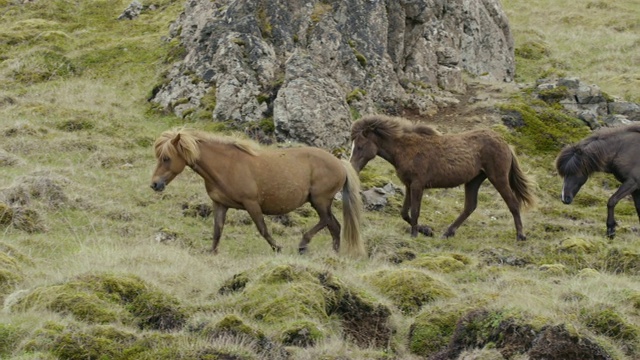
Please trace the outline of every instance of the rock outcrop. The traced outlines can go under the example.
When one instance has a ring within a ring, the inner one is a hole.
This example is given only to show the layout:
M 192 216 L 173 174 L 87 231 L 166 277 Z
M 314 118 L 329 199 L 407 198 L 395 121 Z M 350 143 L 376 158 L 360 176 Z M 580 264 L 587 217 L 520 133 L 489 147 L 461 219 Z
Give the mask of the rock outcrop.
M 640 121 L 640 104 L 614 99 L 602 92 L 597 85 L 588 85 L 577 78 L 569 77 L 571 78 L 549 79 L 543 79 L 539 80 L 536 88 L 536 93 L 539 98 L 549 103 L 557 102 L 567 111 L 582 120 L 592 129 L 602 126 L 612 126 L 628 124 L 634 121 Z
M 230 0 L 194 0 L 186 2 L 184 11 L 170 29 L 170 38 L 179 39 L 187 54 L 169 72 L 165 83 L 156 88 L 151 100 L 163 108 L 183 117 L 198 115 L 215 120 L 239 128 L 265 123 L 280 141 L 291 140 L 327 148 L 341 147 L 347 143 L 350 123 L 361 114 L 384 113 L 393 115 L 414 114 L 433 114 L 455 94 L 465 93 L 463 72 L 502 81 L 511 81 L 514 74 L 514 45 L 507 19 L 497 0 L 470 1 L 466 0 L 442 1 L 438 0 L 400 1 L 363 0 L 332 1 L 266 0 L 252 1 Z M 205 97 L 209 99 L 207 107 L 202 104 Z

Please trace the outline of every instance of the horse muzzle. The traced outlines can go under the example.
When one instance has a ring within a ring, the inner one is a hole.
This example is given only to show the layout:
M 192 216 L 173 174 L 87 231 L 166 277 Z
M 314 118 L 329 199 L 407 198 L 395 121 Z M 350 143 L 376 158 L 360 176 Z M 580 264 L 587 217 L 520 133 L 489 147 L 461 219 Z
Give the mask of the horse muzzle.
M 158 181 L 156 182 L 152 182 L 152 184 L 150 186 L 154 191 L 159 192 L 163 191 L 165 187 L 165 183 L 162 181 Z
M 568 204 L 567 205 L 572 203 L 573 199 L 573 197 L 569 196 L 563 196 L 561 199 L 564 204 Z

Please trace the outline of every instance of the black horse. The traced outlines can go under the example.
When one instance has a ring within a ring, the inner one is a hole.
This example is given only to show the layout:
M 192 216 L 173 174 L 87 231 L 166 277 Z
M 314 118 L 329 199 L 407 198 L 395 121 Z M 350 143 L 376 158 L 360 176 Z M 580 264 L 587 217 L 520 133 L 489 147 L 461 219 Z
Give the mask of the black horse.
M 618 127 L 601 129 L 577 143 L 564 148 L 556 158 L 556 167 L 558 172 L 564 179 L 561 198 L 565 204 L 570 204 L 582 186 L 593 172 L 603 172 L 613 174 L 622 184 L 618 189 L 609 199 L 607 203 L 608 213 L 606 223 L 608 237 L 614 238 L 616 223 L 614 216 L 614 208 L 620 200 L 628 195 L 632 195 L 638 215 L 640 220 L 640 123 Z

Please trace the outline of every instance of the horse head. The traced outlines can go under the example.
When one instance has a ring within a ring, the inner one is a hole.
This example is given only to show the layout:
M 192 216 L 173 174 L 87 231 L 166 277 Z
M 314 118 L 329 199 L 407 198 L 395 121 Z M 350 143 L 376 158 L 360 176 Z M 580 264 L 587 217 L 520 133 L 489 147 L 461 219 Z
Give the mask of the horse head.
M 561 199 L 564 204 L 571 204 L 575 196 L 576 196 L 580 189 L 586 182 L 588 178 L 587 176 L 580 174 L 575 174 L 573 175 L 565 175 L 564 178 L 563 186 L 561 195 Z
M 361 133 L 352 134 L 352 142 L 350 159 L 349 161 L 356 171 L 359 172 L 364 168 L 369 161 L 376 157 L 378 150 L 378 146 L 372 137 L 376 136 L 371 133 L 359 132 Z
M 156 168 L 152 176 L 151 187 L 155 191 L 160 192 L 179 174 L 184 170 L 185 166 L 191 164 L 195 161 L 194 156 L 194 149 L 198 149 L 195 140 L 185 134 L 178 132 L 171 132 L 169 131 L 162 134 L 156 141 L 154 145 L 157 162 Z
M 562 203 L 571 204 L 581 187 L 585 184 L 589 177 L 591 170 L 589 166 L 591 162 L 587 160 L 582 148 L 576 145 L 567 147 L 561 151 L 556 161 L 556 167 L 559 174 L 564 178 L 561 196 Z

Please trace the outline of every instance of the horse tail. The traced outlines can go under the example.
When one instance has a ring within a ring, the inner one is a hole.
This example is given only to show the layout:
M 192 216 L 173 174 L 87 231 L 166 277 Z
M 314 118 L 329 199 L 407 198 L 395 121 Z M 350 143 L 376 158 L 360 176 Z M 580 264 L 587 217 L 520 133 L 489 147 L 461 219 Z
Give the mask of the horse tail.
M 513 150 L 512 151 L 512 160 L 509 175 L 509 184 L 520 204 L 523 204 L 526 209 L 534 206 L 537 200 L 531 189 L 535 185 L 533 180 L 529 179 L 524 173 L 521 168 Z
M 341 160 L 346 170 L 346 180 L 342 190 L 343 210 L 343 216 L 344 222 L 341 237 L 345 241 L 344 248 L 346 253 L 352 256 L 357 257 L 365 255 L 365 250 L 360 230 L 361 222 L 361 215 L 363 207 L 360 191 L 360 181 L 357 173 L 351 164 L 345 160 Z

